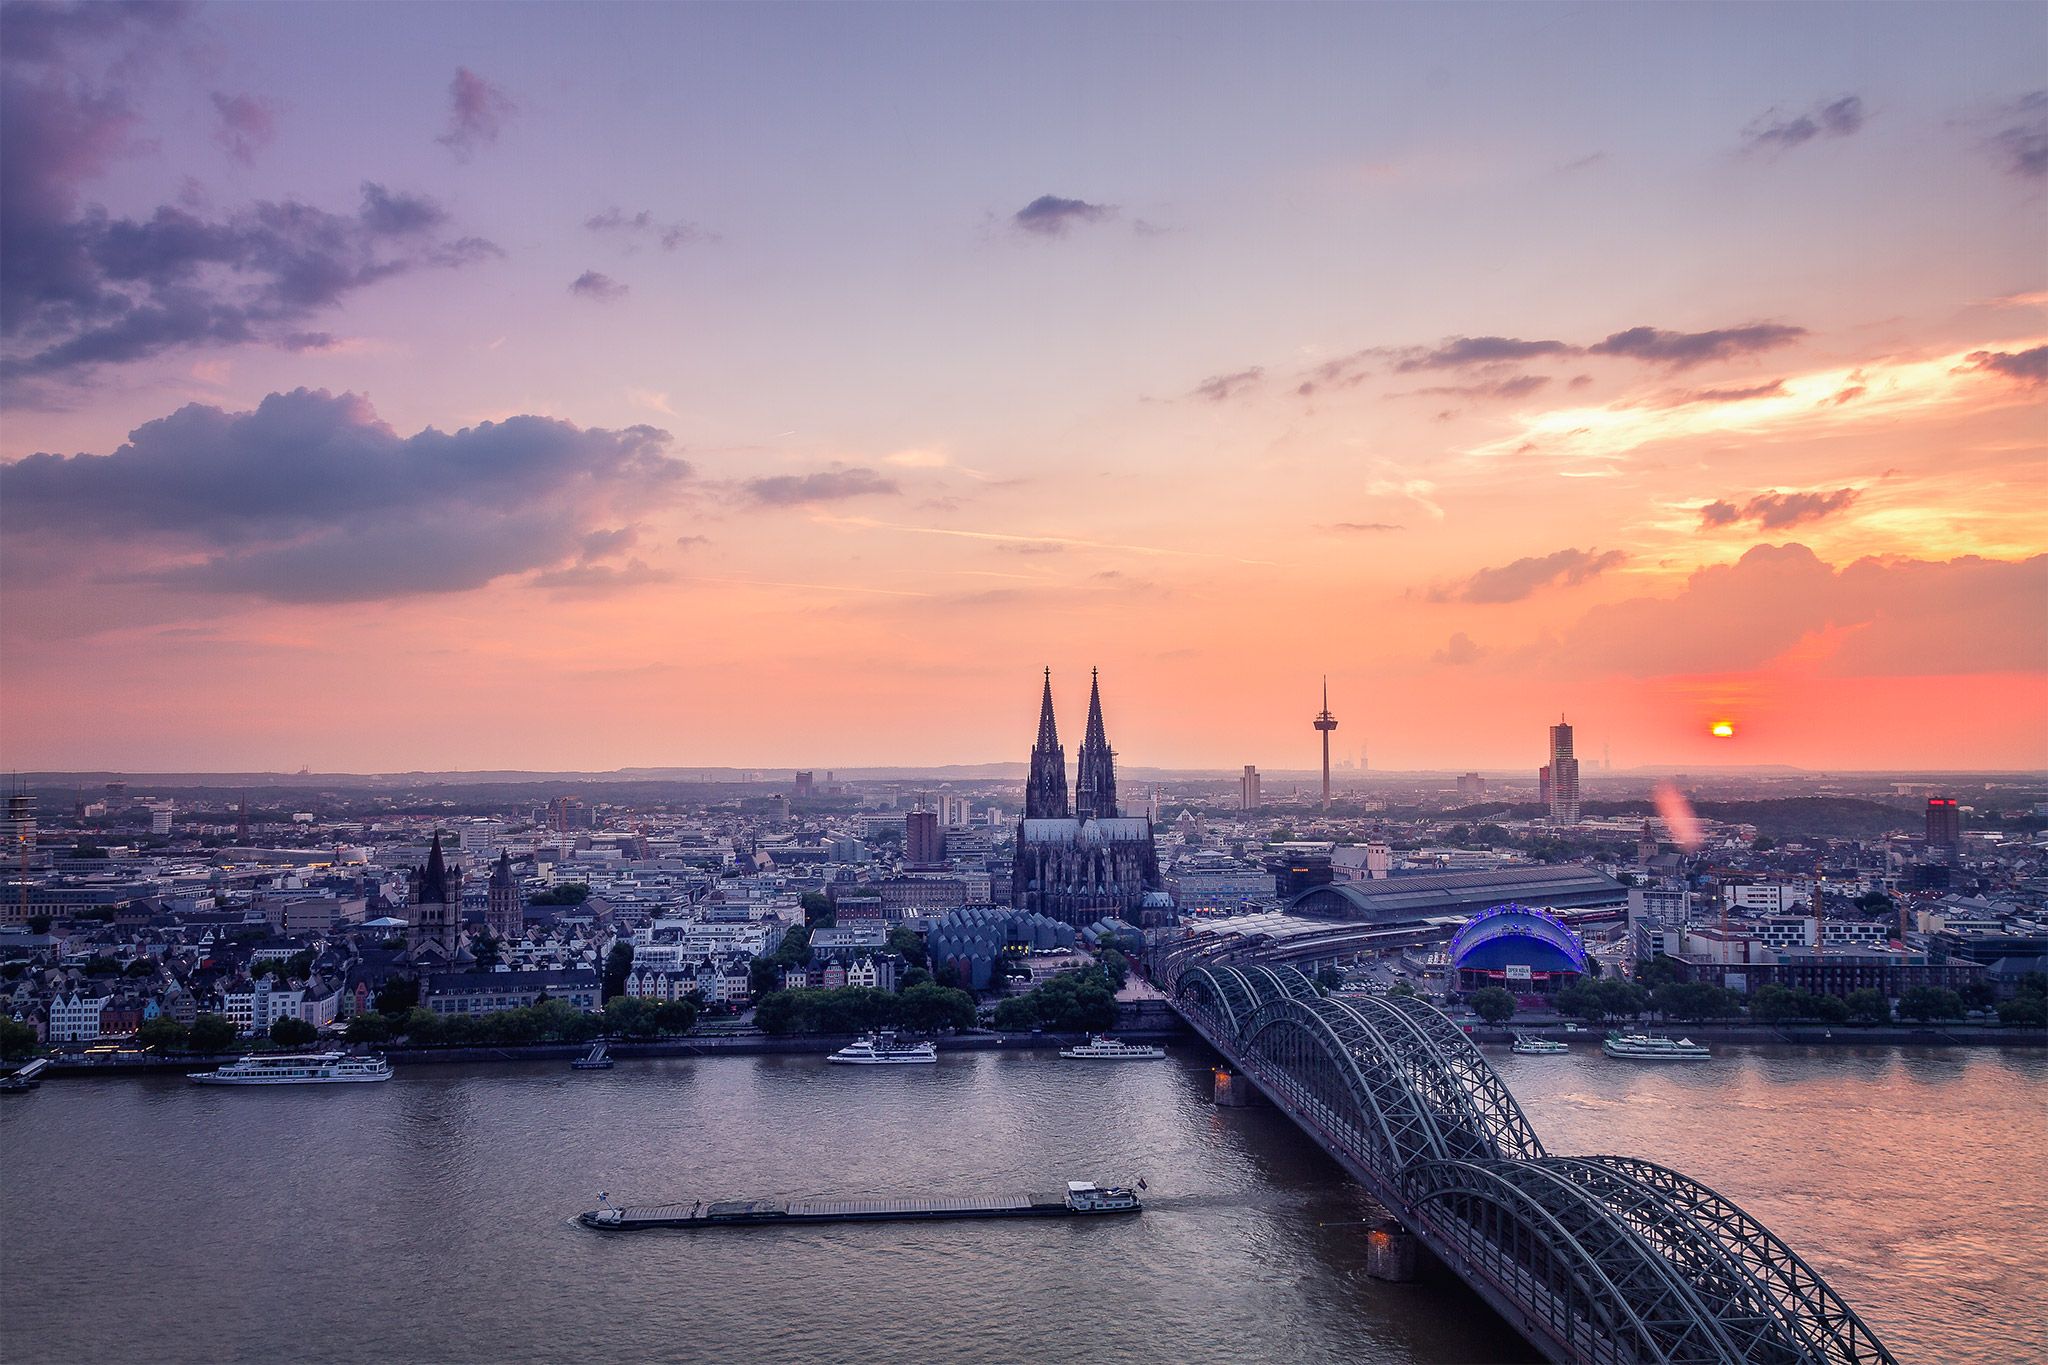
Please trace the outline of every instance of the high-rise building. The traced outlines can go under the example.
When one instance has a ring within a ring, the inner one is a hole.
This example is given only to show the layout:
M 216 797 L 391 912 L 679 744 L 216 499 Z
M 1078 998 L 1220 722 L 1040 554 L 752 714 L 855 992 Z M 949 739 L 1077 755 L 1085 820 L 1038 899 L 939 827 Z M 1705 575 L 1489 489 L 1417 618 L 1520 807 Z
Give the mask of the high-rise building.
M 1548 803 L 1551 821 L 1561 824 L 1576 824 L 1580 817 L 1580 790 L 1578 761 L 1574 755 L 1572 726 L 1561 717 L 1560 722 L 1550 728 L 1550 789 Z
M 1457 778 L 1456 782 L 1457 796 L 1461 802 L 1472 803 L 1485 800 L 1486 794 L 1486 781 L 1478 772 L 1469 772 Z
M 36 852 L 37 828 L 34 797 L 23 793 L 16 793 L 8 797 L 4 829 L 0 829 L 0 841 L 4 841 L 4 866 L 0 871 L 15 870 L 32 860 Z
M 1925 842 L 1930 849 L 1957 849 L 1960 844 L 1960 811 L 1956 798 L 1929 797 L 1925 817 Z
M 1330 734 L 1339 724 L 1328 708 L 1327 681 L 1326 675 L 1323 681 L 1323 706 L 1313 723 L 1313 728 L 1320 732 L 1322 744 L 1322 773 L 1321 810 L 1328 811 L 1331 799 L 1330 776 L 1331 767 L 1330 756 Z
M 1259 809 L 1262 803 L 1260 788 L 1260 775 L 1255 765 L 1248 764 L 1243 767 L 1240 796 L 1241 809 L 1249 811 Z
M 1546 764 L 1539 769 L 1539 803 L 1547 809 L 1551 804 L 1553 797 L 1553 786 L 1552 769 L 1550 765 Z
M 934 811 L 910 811 L 905 818 L 905 858 L 908 865 L 915 867 L 939 866 L 944 863 L 944 837 L 938 814 Z
M 807 799 L 816 796 L 816 785 L 814 771 L 799 771 L 794 774 L 794 794 L 797 799 Z

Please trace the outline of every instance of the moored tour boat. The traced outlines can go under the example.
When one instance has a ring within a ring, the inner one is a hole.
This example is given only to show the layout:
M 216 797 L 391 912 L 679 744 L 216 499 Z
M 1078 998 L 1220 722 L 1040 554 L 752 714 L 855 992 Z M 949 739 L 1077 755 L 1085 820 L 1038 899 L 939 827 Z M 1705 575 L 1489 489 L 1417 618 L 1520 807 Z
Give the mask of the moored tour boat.
M 931 1042 L 906 1043 L 898 1041 L 893 1033 L 884 1032 L 866 1036 L 828 1056 L 827 1062 L 852 1065 L 887 1065 L 936 1063 L 936 1045 Z
M 1560 1041 L 1537 1038 L 1532 1035 L 1514 1034 L 1511 1051 L 1523 1055 L 1551 1055 L 1570 1053 L 1569 1045 Z
M 356 1083 L 387 1081 L 394 1075 L 389 1062 L 382 1056 L 359 1056 L 338 1052 L 295 1054 L 252 1054 L 210 1072 L 187 1073 L 190 1080 L 199 1084 L 245 1086 Z
M 1058 1056 L 1067 1059 L 1103 1060 L 1148 1060 L 1165 1058 L 1166 1054 L 1162 1047 L 1127 1043 L 1102 1035 L 1093 1035 L 1089 1043 L 1061 1049 Z
M 589 1052 L 584 1057 L 571 1061 L 572 1069 L 583 1070 L 594 1070 L 611 1069 L 614 1065 L 614 1060 L 608 1053 L 606 1040 L 600 1038 L 594 1042 Z
M 1603 1042 L 1602 1051 L 1608 1056 L 1627 1059 L 1666 1061 L 1706 1060 L 1711 1057 L 1710 1049 L 1683 1038 L 1675 1040 L 1667 1037 L 1637 1034 L 1609 1034 Z

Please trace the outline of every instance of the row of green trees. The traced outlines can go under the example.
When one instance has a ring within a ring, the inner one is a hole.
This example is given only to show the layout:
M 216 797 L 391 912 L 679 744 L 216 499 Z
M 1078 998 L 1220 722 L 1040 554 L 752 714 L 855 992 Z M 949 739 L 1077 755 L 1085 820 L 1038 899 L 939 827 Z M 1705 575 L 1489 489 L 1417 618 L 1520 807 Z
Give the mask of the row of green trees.
M 1095 1032 L 1114 1028 L 1117 1017 L 1115 994 L 1118 982 L 1101 964 L 1062 972 L 1031 991 L 1002 1000 L 993 1011 L 994 1027 L 1008 1032 L 1041 1028 L 1057 1032 Z M 1120 954 L 1116 964 L 1122 966 Z
M 762 995 L 756 1003 L 754 1023 L 770 1035 L 864 1033 L 888 1028 L 925 1033 L 973 1028 L 976 1015 L 971 994 L 927 980 L 896 993 L 870 988 L 855 987 L 831 990 L 775 990 Z
M 1753 1021 L 1768 1023 L 1881 1024 L 1893 1022 L 1892 1005 L 1881 992 L 1867 987 L 1839 997 L 1768 984 L 1747 997 L 1719 986 L 1670 979 L 1653 964 L 1638 964 L 1638 981 L 1581 978 L 1558 992 L 1554 1002 L 1558 1011 L 1596 1022 L 1637 1017 L 1645 1013 L 1692 1022 L 1733 1018 L 1746 1012 Z M 1970 1009 L 1988 1006 L 1992 992 L 1980 984 L 1967 995 L 1941 987 L 1913 987 L 1898 999 L 1897 1017 L 1918 1022 L 1964 1019 Z M 2023 981 L 2019 995 L 1997 1006 L 2000 1022 L 2012 1026 L 2048 1026 L 2048 978 L 2031 977 Z M 1483 1019 L 1498 1025 L 1514 1015 L 1515 998 L 1502 988 L 1489 987 L 1474 993 L 1468 1002 Z
M 562 1000 L 542 1000 L 533 1005 L 475 1015 L 442 1014 L 417 1005 L 400 1014 L 368 1013 L 350 1020 L 345 1032 L 349 1042 L 373 1045 L 401 1041 L 414 1046 L 512 1046 L 541 1043 L 587 1043 L 600 1035 L 647 1038 L 685 1034 L 696 1024 L 700 1006 L 693 1000 L 659 1002 L 628 996 L 618 996 L 607 1002 L 602 1013 L 592 1014 Z

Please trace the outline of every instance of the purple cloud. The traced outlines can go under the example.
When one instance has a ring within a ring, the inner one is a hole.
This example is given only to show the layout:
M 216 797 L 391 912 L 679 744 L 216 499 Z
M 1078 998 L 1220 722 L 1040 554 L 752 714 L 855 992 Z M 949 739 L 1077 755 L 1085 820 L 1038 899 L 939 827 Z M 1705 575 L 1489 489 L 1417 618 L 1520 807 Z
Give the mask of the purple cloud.
M 623 297 L 630 291 L 627 286 L 602 273 L 592 270 L 586 270 L 567 286 L 571 292 L 579 296 L 603 302 L 614 301 Z
M 1430 594 L 1431 601 L 1460 601 L 1482 604 L 1504 604 L 1522 600 L 1552 584 L 1577 585 L 1625 561 L 1626 556 L 1620 551 L 1597 552 L 1592 550 L 1564 549 L 1545 556 L 1523 558 L 1503 566 L 1481 569 L 1463 581 Z
M 895 482 L 868 468 L 854 467 L 802 475 L 767 476 L 748 480 L 741 487 L 754 502 L 772 506 L 791 506 L 874 495 L 897 495 L 901 490 Z
M 450 109 L 448 130 L 436 140 L 465 160 L 480 147 L 496 143 L 505 122 L 517 112 L 517 105 L 498 87 L 465 67 L 459 67 L 449 87 Z
M 1422 395 L 1463 397 L 1481 399 L 1512 399 L 1526 396 L 1548 385 L 1551 381 L 1548 376 L 1522 374 L 1488 380 L 1484 379 L 1469 384 L 1426 387 L 1413 391 Z
M 1741 506 L 1725 500 L 1711 503 L 1701 508 L 1701 530 L 1749 522 L 1764 530 L 1779 530 L 1824 518 L 1853 505 L 1860 496 L 1860 489 L 1843 488 L 1832 492 L 1779 493 L 1774 490 L 1751 498 Z
M 1785 382 L 1781 379 L 1758 385 L 1699 389 L 1668 394 L 1656 402 L 1655 406 L 1669 408 L 1699 404 L 1747 401 L 1770 397 L 1783 396 Z
M 1041 236 L 1053 237 L 1065 235 L 1073 225 L 1094 223 L 1114 217 L 1116 210 L 1113 206 L 1091 203 L 1078 199 L 1063 198 L 1047 194 L 1039 197 L 1016 212 L 1010 221 L 1017 230 Z
M 660 222 L 647 210 L 628 215 L 615 206 L 587 219 L 584 227 L 594 232 L 619 234 L 630 238 L 647 237 L 658 243 L 664 251 L 672 251 L 683 245 L 704 239 L 707 235 L 694 223 L 680 221 L 671 223 Z
M 1782 149 L 1799 146 L 1818 137 L 1836 138 L 1849 136 L 1859 131 L 1867 119 L 1860 97 L 1852 94 L 1815 107 L 1809 111 L 1789 117 L 1774 109 L 1759 117 L 1743 134 L 1744 145 L 1752 150 L 1770 148 Z
M 1631 358 L 1676 369 L 1686 369 L 1706 362 L 1783 347 L 1808 334 L 1804 327 L 1762 323 L 1686 334 L 1642 326 L 1615 333 L 1587 348 L 1589 353 Z
M 214 141 L 243 165 L 252 165 L 257 154 L 274 140 L 276 117 L 281 108 L 275 101 L 246 94 L 230 95 L 214 91 L 211 96 L 219 121 L 214 133 Z
M 625 588 L 672 581 L 673 573 L 650 566 L 637 557 L 622 565 L 578 564 L 539 573 L 531 581 L 530 586 L 564 593 L 597 594 Z
M 68 55 L 70 50 L 127 37 L 146 41 L 157 38 L 184 21 L 198 6 L 185 0 L 82 0 L 78 3 L 52 3 L 47 0 L 11 0 L 0 7 L 0 60 L 10 64 L 40 65 L 55 62 Z
M 1212 376 L 1196 386 L 1190 396 L 1203 398 L 1213 402 L 1222 402 L 1258 386 L 1264 375 L 1264 368 L 1255 366 L 1235 373 Z
M 1432 350 L 1410 354 L 1395 366 L 1398 371 L 1409 372 L 1426 369 L 1453 368 L 1525 360 L 1536 356 L 1574 353 L 1577 348 L 1558 340 L 1528 340 L 1497 336 L 1461 337 L 1448 340 Z
M 54 400 L 46 380 L 81 378 L 97 366 L 140 360 L 174 347 L 267 342 L 302 348 L 310 318 L 370 284 L 412 271 L 462 265 L 496 252 L 486 241 L 442 236 L 445 215 L 432 201 L 365 184 L 357 211 L 339 214 L 294 201 L 260 202 L 218 218 L 189 207 L 166 205 L 139 219 L 119 218 L 82 201 L 84 186 L 132 151 L 140 127 L 124 82 L 100 79 L 85 44 L 119 38 L 158 43 L 185 11 L 172 5 L 16 5 L 0 11 L 0 340 L 0 377 L 17 403 Z M 266 109 L 223 96 L 215 109 L 248 139 L 259 139 Z
M 1968 358 L 1970 369 L 2002 375 L 2023 387 L 2032 388 L 2048 382 L 2048 344 L 2017 353 L 1990 351 L 1972 352 Z
M 446 433 L 431 426 L 407 438 L 396 432 L 358 395 L 304 389 L 270 395 L 252 412 L 194 404 L 135 429 L 126 444 L 107 454 L 35 454 L 0 469 L 0 526 L 8 541 L 55 545 L 95 563 L 128 564 L 130 580 L 296 602 L 339 602 L 469 589 L 510 573 L 553 568 L 624 548 L 616 524 L 678 490 L 690 467 L 667 453 L 670 434 L 652 427 L 582 428 L 549 418 L 521 416 Z
M 1465 632 L 1456 632 L 1449 639 L 1444 649 L 1435 652 L 1430 658 L 1433 663 L 1449 666 L 1462 666 L 1474 663 L 1485 654 L 1485 650 L 1474 643 Z
M 2048 89 L 2029 93 L 2013 103 L 2003 115 L 2012 121 L 1991 135 L 1990 145 L 2009 173 L 2027 180 L 2048 179 Z

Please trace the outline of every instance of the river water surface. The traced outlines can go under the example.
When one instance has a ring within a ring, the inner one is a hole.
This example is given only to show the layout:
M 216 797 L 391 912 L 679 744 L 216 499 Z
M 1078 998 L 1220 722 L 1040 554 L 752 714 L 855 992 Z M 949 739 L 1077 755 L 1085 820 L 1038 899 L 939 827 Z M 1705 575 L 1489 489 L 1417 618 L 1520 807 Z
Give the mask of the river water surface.
M 1365 1198 L 1275 1110 L 1213 1108 L 1203 1049 L 1182 1045 L 1167 1063 L 1082 1064 L 1039 1052 L 945 1054 L 937 1067 L 836 1068 L 808 1056 L 625 1060 L 611 1073 L 573 1073 L 562 1063 L 406 1067 L 388 1084 L 255 1091 L 193 1087 L 173 1078 L 60 1080 L 0 1103 L 0 1356 L 9 1361 L 554 1361 L 558 1360 L 1199 1362 L 1528 1360 L 1530 1352 L 1455 1280 L 1387 1286 L 1364 1276 Z M 1569 1058 L 1493 1057 L 1552 1151 L 1638 1154 L 1696 1176 L 1759 1216 L 1828 1276 L 1904 1361 L 1997 1363 L 2040 1357 L 2048 1306 L 2048 1056 L 1988 1050 L 1719 1049 L 1711 1064 L 1666 1068 L 1608 1060 L 1584 1046 Z M 1056 1189 L 1065 1179 L 1133 1180 L 1149 1182 L 1148 1211 L 1133 1219 L 843 1226 L 603 1236 L 569 1222 L 606 1190 L 614 1200 Z

